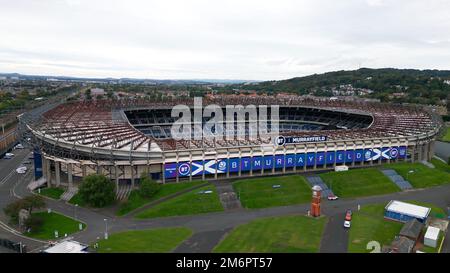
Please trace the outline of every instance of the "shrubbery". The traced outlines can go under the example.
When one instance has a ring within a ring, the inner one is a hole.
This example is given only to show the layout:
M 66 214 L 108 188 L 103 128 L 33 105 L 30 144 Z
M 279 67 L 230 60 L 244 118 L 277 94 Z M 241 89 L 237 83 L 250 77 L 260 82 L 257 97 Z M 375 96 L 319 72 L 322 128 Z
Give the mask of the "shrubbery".
M 84 202 L 90 206 L 95 207 L 104 207 L 111 204 L 115 201 L 115 184 L 111 182 L 108 178 L 103 175 L 94 174 L 85 177 L 82 183 L 79 188 L 79 192 L 80 197 Z

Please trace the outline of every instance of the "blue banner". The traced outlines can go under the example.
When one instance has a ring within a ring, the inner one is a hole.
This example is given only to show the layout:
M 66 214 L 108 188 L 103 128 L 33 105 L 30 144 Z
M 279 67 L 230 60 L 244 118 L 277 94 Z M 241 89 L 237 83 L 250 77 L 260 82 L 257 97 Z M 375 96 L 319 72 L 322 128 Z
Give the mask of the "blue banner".
M 252 166 L 251 158 L 241 158 L 241 171 L 250 171 Z
M 316 165 L 319 166 L 324 165 L 325 163 L 325 152 L 318 152 L 316 155 Z
M 230 158 L 229 161 L 229 172 L 232 173 L 239 172 L 240 158 Z
M 296 154 L 296 166 L 301 167 L 303 167 L 305 164 L 305 154 Z
M 177 174 L 177 163 L 168 163 L 164 164 L 164 174 L 166 179 L 175 178 L 176 178 Z
M 345 154 L 346 154 L 346 157 L 345 162 L 348 163 L 352 163 L 354 159 L 354 150 L 347 150 Z
M 227 172 L 234 173 L 239 171 L 239 167 L 243 171 L 248 171 L 253 170 L 257 171 L 263 169 L 268 170 L 273 168 L 280 169 L 284 167 L 289 168 L 296 166 L 298 167 L 311 166 L 322 166 L 326 164 L 358 162 L 365 161 L 394 159 L 407 157 L 407 146 L 402 146 L 398 147 L 387 147 L 367 149 L 347 150 L 325 152 L 280 155 L 270 156 L 261 156 L 238 158 L 222 159 L 214 160 L 196 161 L 190 162 L 168 163 L 164 164 L 164 174 L 167 179 L 174 178 L 177 176 L 184 177 L 191 175 L 194 176 L 205 174 L 226 174 Z M 35 175 L 37 179 L 42 175 L 42 163 L 40 154 L 35 152 L 34 160 L 35 162 Z
M 314 166 L 315 162 L 315 153 L 307 153 L 307 166 Z
M 284 155 L 275 155 L 275 168 L 278 169 L 283 168 L 284 166 Z
M 329 150 L 327 153 L 326 151 L 326 164 L 334 164 L 335 160 L 335 151 L 330 152 Z
M 262 168 L 262 157 L 258 156 L 257 157 L 253 157 L 252 160 L 252 170 L 261 170 Z
M 354 162 L 362 162 L 364 159 L 364 150 L 362 149 L 357 149 L 356 151 L 355 149 L 354 158 Z
M 35 180 L 37 180 L 43 176 L 42 161 L 42 157 L 40 151 L 37 149 L 36 148 L 33 152 L 34 170 Z
M 340 151 L 336 151 L 335 162 L 338 163 L 344 163 L 345 161 L 345 151 L 341 151 L 343 150 Z
M 285 166 L 286 168 L 290 167 L 294 167 L 296 164 L 296 154 L 287 154 L 285 157 Z
M 273 167 L 274 159 L 273 161 L 273 156 L 264 156 L 263 159 L 263 168 L 266 169 L 272 169 Z

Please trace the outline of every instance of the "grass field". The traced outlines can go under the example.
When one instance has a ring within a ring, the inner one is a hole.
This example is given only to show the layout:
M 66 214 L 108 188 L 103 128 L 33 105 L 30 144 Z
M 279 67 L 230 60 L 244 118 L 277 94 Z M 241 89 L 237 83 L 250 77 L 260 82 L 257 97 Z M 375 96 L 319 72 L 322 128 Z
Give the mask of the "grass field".
M 343 172 L 332 172 L 324 173 L 319 175 L 332 190 L 336 195 L 343 198 L 361 197 L 365 196 L 380 195 L 400 191 L 400 189 L 383 174 L 377 169 L 355 169 Z
M 233 183 L 234 190 L 238 195 L 243 207 L 248 208 L 262 208 L 276 206 L 282 206 L 310 202 L 312 194 L 310 185 L 306 181 L 304 177 L 297 175 L 290 175 L 292 176 L 272 177 L 259 178 L 239 180 Z M 280 188 L 273 188 L 272 185 L 280 185 Z
M 82 207 L 87 207 L 88 205 L 82 200 L 80 195 L 78 193 L 74 195 L 69 201 L 70 204 L 75 204 L 73 205 L 77 204 Z
M 251 253 L 289 253 L 287 252 L 297 253 L 304 252 L 302 253 L 318 252 L 323 231 L 327 219 L 323 217 L 317 219 L 304 216 L 285 216 L 283 217 L 275 217 L 255 220 L 249 223 L 237 227 L 222 241 L 215 247 L 214 252 L 228 252 Z
M 136 218 L 144 219 L 149 218 L 173 216 L 184 215 L 190 215 L 210 212 L 223 211 L 223 208 L 216 190 L 212 184 L 183 194 L 174 198 L 161 203 L 136 215 Z M 200 193 L 201 191 L 205 191 L 210 190 L 213 192 L 209 194 Z
M 432 158 L 431 163 L 439 170 L 445 172 L 450 173 L 450 165 L 445 163 L 440 160 Z
M 197 181 L 193 182 L 189 182 L 175 183 L 163 184 L 160 189 L 155 195 L 150 198 L 145 198 L 140 195 L 138 190 L 133 190 L 130 195 L 127 201 L 121 204 L 120 205 L 116 215 L 122 216 L 136 209 L 145 205 L 146 204 L 159 199 L 176 193 L 193 187 L 201 184 L 206 182 L 204 181 Z
M 397 164 L 392 164 L 388 167 L 397 171 L 405 180 L 409 181 L 414 188 L 422 188 L 440 185 L 450 183 L 450 173 L 441 170 L 442 166 L 439 168 L 432 169 L 420 163 L 401 163 Z
M 25 235 L 30 237 L 44 240 L 48 240 L 55 239 L 55 231 L 58 231 L 59 235 L 59 238 L 63 238 L 65 234 L 69 235 L 79 231 L 79 222 L 71 218 L 65 216 L 61 214 L 53 212 L 52 213 L 42 212 L 33 213 L 33 216 L 39 216 L 43 221 L 43 225 L 39 230 L 33 231 L 29 233 L 25 233 Z M 86 227 L 83 223 L 83 229 Z
M 390 221 L 384 219 L 384 208 L 386 204 L 377 204 L 373 205 L 362 206 L 360 211 L 355 211 L 352 218 L 352 225 L 349 231 L 349 237 L 348 252 L 355 253 L 367 253 L 373 250 L 366 250 L 367 243 L 371 241 L 375 241 L 379 242 L 381 246 L 390 244 L 395 237 L 400 231 L 403 225 L 402 223 Z
M 450 142 L 450 128 L 447 128 L 446 133 L 442 138 L 442 141 Z
M 40 189 L 40 194 L 38 189 L 35 192 L 41 195 L 54 199 L 59 200 L 61 196 L 64 192 L 64 189 L 60 188 L 44 188 Z
M 98 247 L 97 251 L 101 253 L 146 253 L 155 252 L 160 253 L 169 252 L 176 248 L 181 243 L 192 235 L 192 231 L 184 227 L 179 228 L 164 228 L 147 230 L 129 231 L 111 234 L 107 240 L 100 240 L 98 243 Z

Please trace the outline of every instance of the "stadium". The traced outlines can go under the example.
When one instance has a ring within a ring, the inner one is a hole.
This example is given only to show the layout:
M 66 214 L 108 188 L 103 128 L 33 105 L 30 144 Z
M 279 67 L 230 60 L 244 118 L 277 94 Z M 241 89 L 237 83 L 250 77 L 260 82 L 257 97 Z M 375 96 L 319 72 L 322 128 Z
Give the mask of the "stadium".
M 405 161 L 411 162 L 430 160 L 434 153 L 434 140 L 441 127 L 441 120 L 425 107 L 363 102 L 298 97 L 294 96 L 284 98 L 265 96 L 254 97 L 234 95 L 205 97 L 205 104 L 230 105 L 279 105 L 279 135 L 264 139 L 237 138 L 232 140 L 203 139 L 199 140 L 175 140 L 171 135 L 170 129 L 175 120 L 171 115 L 172 107 L 179 104 L 193 105 L 193 99 L 172 101 L 163 103 L 140 99 L 129 100 L 69 102 L 47 107 L 42 113 L 31 113 L 20 118 L 26 128 L 34 147 L 35 177 L 51 186 L 66 186 L 74 189 L 84 176 L 95 173 L 107 175 L 116 185 L 117 192 L 121 188 L 133 188 L 139 181 L 140 175 L 145 172 L 161 183 L 198 179 L 215 180 L 245 177 L 275 175 L 332 169 L 343 164 L 351 168 Z

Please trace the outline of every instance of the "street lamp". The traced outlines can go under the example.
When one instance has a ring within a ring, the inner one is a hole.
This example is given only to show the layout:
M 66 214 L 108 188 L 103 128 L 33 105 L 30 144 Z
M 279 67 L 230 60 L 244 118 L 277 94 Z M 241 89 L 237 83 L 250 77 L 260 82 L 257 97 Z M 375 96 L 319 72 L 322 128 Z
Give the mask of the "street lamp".
M 104 238 L 105 240 L 108 239 L 108 232 L 107 219 L 106 218 L 104 219 L 105 225 L 105 229 Z
M 74 209 L 74 219 L 77 220 L 77 210 L 78 204 L 75 204 Z

